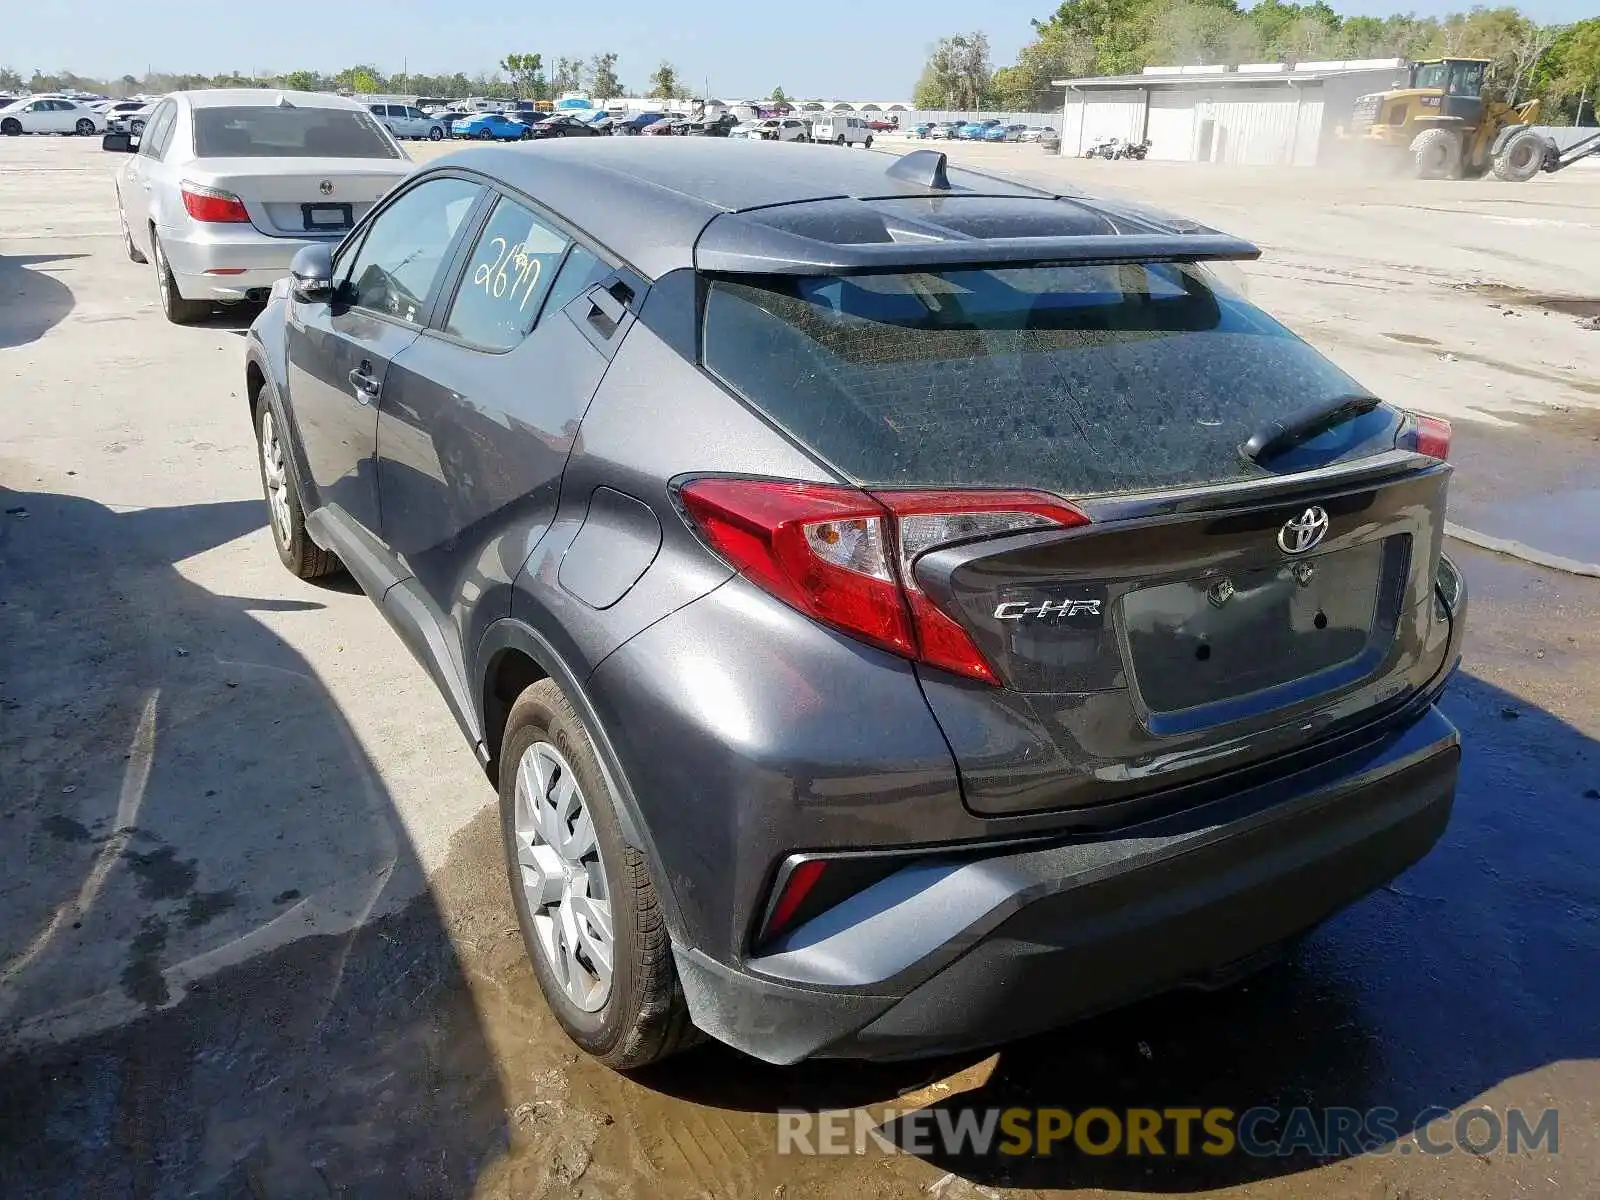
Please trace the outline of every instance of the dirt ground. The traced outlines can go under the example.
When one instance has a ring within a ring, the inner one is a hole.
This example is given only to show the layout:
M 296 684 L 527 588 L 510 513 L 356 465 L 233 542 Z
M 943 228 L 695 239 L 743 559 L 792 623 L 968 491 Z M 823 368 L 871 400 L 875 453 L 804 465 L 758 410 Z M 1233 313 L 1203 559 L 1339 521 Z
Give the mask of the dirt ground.
M 1452 545 L 1474 595 L 1466 664 L 1443 702 L 1467 748 L 1455 817 L 1440 846 L 1411 872 L 1322 928 L 1296 956 L 1230 991 L 1151 1002 L 980 1058 L 891 1066 L 817 1063 L 777 1070 L 711 1046 L 631 1078 L 598 1069 L 572 1051 L 537 995 L 506 895 L 490 791 L 424 672 L 351 584 L 303 585 L 281 570 L 272 553 L 241 390 L 241 313 L 185 330 L 161 320 L 152 272 L 123 256 L 106 157 L 87 140 L 0 139 L 0 1197 L 793 1197 L 1215 1195 L 1281 1200 L 1451 1200 L 1592 1197 L 1600 1166 L 1600 885 L 1600 584 Z M 1600 558 L 1600 330 L 1600 173 L 1575 171 L 1527 185 L 1347 181 L 1321 173 L 1051 160 L 1033 147 L 975 147 L 951 152 L 1053 187 L 1118 191 L 1258 240 L 1265 255 L 1244 271 L 1251 296 L 1382 394 L 1457 422 L 1454 521 L 1566 553 Z M 923 1151 L 826 1158 L 778 1154 L 779 1110 L 956 1110 L 964 1106 L 1394 1108 L 1399 1128 L 1390 1152 L 1277 1158 L 977 1157 Z M 1412 1137 L 1433 1117 L 1482 1107 L 1560 1110 L 1558 1152 L 1423 1155 Z

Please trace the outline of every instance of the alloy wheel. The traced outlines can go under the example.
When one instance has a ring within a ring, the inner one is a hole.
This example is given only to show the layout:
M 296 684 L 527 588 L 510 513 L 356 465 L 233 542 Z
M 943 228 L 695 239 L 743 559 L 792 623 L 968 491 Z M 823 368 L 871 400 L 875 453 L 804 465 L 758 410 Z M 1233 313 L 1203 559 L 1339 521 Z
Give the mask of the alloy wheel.
M 275 531 L 284 547 L 290 546 L 292 538 L 292 521 L 289 507 L 287 474 L 282 444 L 277 434 L 273 413 L 269 407 L 263 412 L 261 426 L 260 453 L 270 515 Z
M 568 999 L 583 1012 L 599 1012 L 610 996 L 613 973 L 614 936 L 611 905 L 594 825 L 574 770 L 555 744 L 538 740 L 522 754 L 515 779 L 514 834 L 518 871 L 539 951 Z

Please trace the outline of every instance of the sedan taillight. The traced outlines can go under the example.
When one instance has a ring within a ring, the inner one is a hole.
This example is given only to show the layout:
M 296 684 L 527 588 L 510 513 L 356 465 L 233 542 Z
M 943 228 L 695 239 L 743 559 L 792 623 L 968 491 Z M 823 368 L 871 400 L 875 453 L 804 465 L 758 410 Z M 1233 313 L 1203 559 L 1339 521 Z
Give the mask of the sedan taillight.
M 191 218 L 198 221 L 212 223 L 250 223 L 250 218 L 241 200 L 234 193 L 185 181 L 180 186 L 184 206 Z
M 711 545 L 749 580 L 801 612 L 892 652 L 998 686 L 1000 681 L 964 627 L 940 608 L 917 586 L 912 567 L 916 557 L 945 544 L 1032 528 L 1070 527 L 1087 523 L 1085 515 L 1051 495 L 1025 491 L 915 490 L 871 494 L 849 487 L 787 481 L 704 478 L 685 484 L 680 493 L 685 509 Z

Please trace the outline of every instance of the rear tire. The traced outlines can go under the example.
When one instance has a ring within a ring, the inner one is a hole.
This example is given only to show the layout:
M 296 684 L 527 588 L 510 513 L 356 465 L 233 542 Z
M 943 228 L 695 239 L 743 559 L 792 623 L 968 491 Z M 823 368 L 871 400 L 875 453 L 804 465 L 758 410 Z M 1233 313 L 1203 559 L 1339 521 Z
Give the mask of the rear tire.
M 1426 129 L 1416 136 L 1410 147 L 1416 178 L 1424 179 L 1456 178 L 1460 175 L 1462 154 L 1460 137 L 1453 131 L 1440 128 Z
M 180 293 L 159 241 L 152 230 L 152 245 L 154 252 L 154 266 L 157 274 L 158 290 L 163 312 L 170 322 L 181 325 L 191 325 L 203 320 L 210 315 L 212 307 L 211 302 L 186 299 Z
M 495 136 L 492 130 L 484 129 L 479 131 L 476 137 L 480 140 L 493 140 L 494 136 Z
M 624 841 L 613 801 L 587 729 L 554 681 L 546 679 L 525 689 L 511 708 L 503 738 L 499 775 L 502 834 L 514 907 L 537 981 L 552 1012 L 575 1045 L 613 1069 L 628 1070 L 653 1063 L 698 1041 L 675 973 L 670 944 L 644 856 Z M 554 854 L 559 870 L 540 874 L 538 864 L 555 850 L 532 813 L 546 813 L 546 829 L 554 819 L 559 838 L 574 834 L 569 845 L 581 845 L 578 833 L 586 821 L 593 832 L 592 846 L 573 864 Z M 604 943 L 595 933 L 597 892 L 603 894 L 611 960 L 609 978 L 601 988 L 592 982 L 593 946 Z M 555 800 L 569 796 L 562 784 L 576 784 L 576 804 Z M 581 1006 L 568 989 L 591 997 Z M 569 929 L 577 930 L 576 947 L 568 947 Z M 582 913 L 566 897 L 580 898 Z M 576 809 L 569 820 L 562 819 L 568 807 Z M 563 983 L 563 972 L 578 983 Z
M 428 140 L 433 141 L 438 141 L 443 139 L 444 135 L 442 128 L 439 126 L 434 126 L 430 128 L 428 135 Z
M 88 118 L 81 118 L 76 122 L 75 131 L 79 136 L 92 136 L 95 132 L 95 127 L 93 121 Z
M 1525 129 L 1513 135 L 1492 162 L 1491 171 L 1495 178 L 1509 182 L 1525 182 L 1533 178 L 1542 168 L 1548 144 L 1544 136 L 1531 129 Z

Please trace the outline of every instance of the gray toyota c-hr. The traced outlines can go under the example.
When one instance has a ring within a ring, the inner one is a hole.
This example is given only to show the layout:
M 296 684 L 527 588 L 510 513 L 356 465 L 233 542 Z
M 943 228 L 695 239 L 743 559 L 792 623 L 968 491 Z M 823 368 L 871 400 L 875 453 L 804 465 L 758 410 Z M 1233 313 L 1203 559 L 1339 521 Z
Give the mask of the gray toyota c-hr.
M 1458 769 L 1459 735 L 1433 704 L 1458 660 L 1467 600 L 1442 547 L 1449 427 L 1382 402 L 1229 287 L 1221 261 L 1256 258 L 1254 246 L 1185 221 L 954 169 L 934 150 L 897 156 L 706 139 L 598 139 L 461 152 L 411 176 L 335 248 L 307 247 L 250 332 L 247 389 L 278 554 L 303 579 L 347 568 L 431 674 L 499 791 L 505 852 L 521 929 L 547 1002 L 577 1045 L 617 1068 L 652 1062 L 703 1033 L 775 1064 L 822 1056 L 889 1058 L 995 1044 L 1164 989 L 1227 983 L 1423 856 L 1447 824 Z

